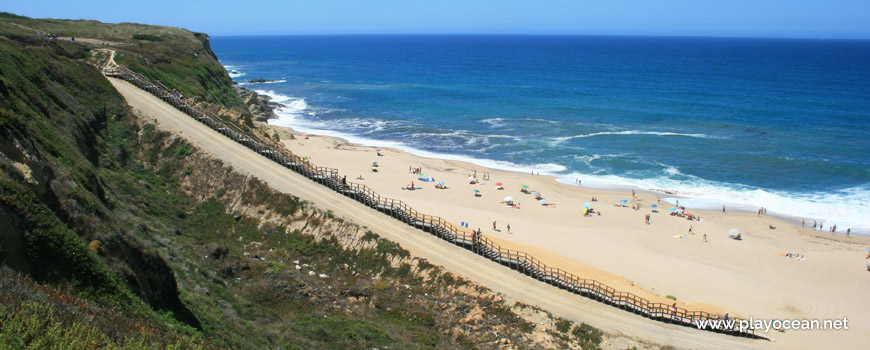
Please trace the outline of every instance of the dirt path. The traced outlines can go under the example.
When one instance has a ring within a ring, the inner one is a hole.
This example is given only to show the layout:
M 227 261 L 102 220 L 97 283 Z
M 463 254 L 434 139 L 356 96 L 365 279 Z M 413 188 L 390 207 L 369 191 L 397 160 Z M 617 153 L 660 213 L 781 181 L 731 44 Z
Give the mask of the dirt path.
M 770 347 L 776 343 L 739 338 L 672 325 L 647 319 L 556 288 L 525 276 L 390 218 L 290 171 L 219 134 L 151 95 L 123 81 L 109 78 L 111 82 L 132 107 L 156 119 L 160 128 L 181 135 L 206 152 L 230 164 L 236 169 L 257 177 L 276 189 L 306 199 L 321 208 L 332 210 L 338 217 L 345 217 L 399 244 L 418 256 L 513 299 L 530 305 L 534 305 L 571 320 L 588 323 L 609 333 L 623 335 L 643 341 L 680 348 L 735 349 Z

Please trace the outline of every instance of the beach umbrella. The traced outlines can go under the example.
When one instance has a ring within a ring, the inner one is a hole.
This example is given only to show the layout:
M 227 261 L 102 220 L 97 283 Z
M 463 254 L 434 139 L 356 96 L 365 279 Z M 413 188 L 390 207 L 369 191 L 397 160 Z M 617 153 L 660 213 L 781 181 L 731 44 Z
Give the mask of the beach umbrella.
M 525 185 L 522 185 L 521 188 L 524 189 L 528 189 L 529 187 Z
M 512 201 L 514 199 L 513 196 L 506 196 L 505 198 L 504 196 L 504 201 Z
M 502 186 L 504 185 L 500 182 L 499 182 L 494 185 L 498 186 Z
M 653 208 L 657 208 L 657 205 L 655 204 L 651 204 L 650 207 Z
M 446 183 L 442 182 L 438 182 L 437 185 L 442 185 L 442 186 Z
M 372 160 L 372 164 L 376 164 L 377 162 L 377 160 Z
M 532 192 L 532 194 L 536 195 L 540 195 L 541 193 L 537 191 L 533 191 L 535 192 Z
M 472 191 L 476 193 L 477 193 L 481 192 L 480 191 L 476 189 L 474 190 Z
M 865 251 L 870 251 L 870 248 L 865 248 Z
M 677 210 L 677 208 L 673 207 L 672 207 L 667 210 L 672 212 Z
M 627 200 L 626 199 L 622 199 L 621 198 L 620 203 L 627 203 Z
M 729 230 L 729 233 L 733 235 L 739 234 L 740 232 L 740 230 L 736 228 L 733 228 Z
M 582 212 L 582 216 L 583 215 L 585 216 L 587 213 L 589 209 L 588 208 L 584 208 Z
M 589 208 L 587 207 L 591 206 L 591 202 L 587 202 L 583 204 L 583 208 Z
M 418 180 L 426 182 L 433 182 L 436 180 L 430 176 L 426 175 L 421 175 L 423 176 L 418 177 Z
M 546 204 L 547 202 L 547 200 L 545 199 L 540 199 L 538 202 L 542 204 Z
M 377 152 L 381 151 L 381 149 L 376 149 Z
M 684 214 L 687 215 L 692 215 L 694 214 L 690 211 L 685 211 Z

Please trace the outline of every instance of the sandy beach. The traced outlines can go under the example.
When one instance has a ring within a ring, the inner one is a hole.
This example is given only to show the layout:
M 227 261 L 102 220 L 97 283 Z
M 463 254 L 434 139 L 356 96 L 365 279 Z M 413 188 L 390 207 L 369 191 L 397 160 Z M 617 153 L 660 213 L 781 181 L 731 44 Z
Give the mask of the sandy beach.
M 756 319 L 849 319 L 849 330 L 791 330 L 784 333 L 772 331 L 766 335 L 778 341 L 802 347 L 826 344 L 841 344 L 846 347 L 864 342 L 870 329 L 870 305 L 865 301 L 870 279 L 865 266 L 866 247 L 870 246 L 870 238 L 804 229 L 776 218 L 752 213 L 726 213 L 689 209 L 700 221 L 669 215 L 670 204 L 657 201 L 655 194 L 595 190 L 557 182 L 553 177 L 494 170 L 460 161 L 419 157 L 401 150 L 382 148 L 379 156 L 375 148 L 353 144 L 337 138 L 315 135 L 289 137 L 293 130 L 278 128 L 285 146 L 294 153 L 309 157 L 316 165 L 338 168 L 348 181 L 365 184 L 384 196 L 402 200 L 421 212 L 442 217 L 458 225 L 463 222 L 506 247 L 530 253 L 548 265 L 562 268 L 583 277 L 598 280 L 620 290 L 632 292 L 658 302 L 672 303 L 666 296 L 675 297 L 680 307 Z M 520 192 L 522 185 L 541 193 L 548 205 L 542 205 L 532 195 Z M 598 199 L 590 204 L 597 214 L 581 216 L 582 205 L 593 198 Z M 435 182 L 420 181 L 413 168 L 421 168 L 423 174 L 433 177 Z M 742 240 L 729 239 L 729 230 L 739 229 Z M 512 195 L 517 207 L 506 206 L 503 199 Z M 476 174 L 479 184 L 469 184 L 468 177 Z M 444 182 L 447 189 L 436 189 L 436 182 Z M 404 189 L 411 181 L 417 189 L 412 191 Z M 372 161 L 377 161 L 377 172 L 372 171 Z M 496 183 L 502 183 L 503 190 L 497 189 Z M 649 213 L 650 224 L 644 223 Z

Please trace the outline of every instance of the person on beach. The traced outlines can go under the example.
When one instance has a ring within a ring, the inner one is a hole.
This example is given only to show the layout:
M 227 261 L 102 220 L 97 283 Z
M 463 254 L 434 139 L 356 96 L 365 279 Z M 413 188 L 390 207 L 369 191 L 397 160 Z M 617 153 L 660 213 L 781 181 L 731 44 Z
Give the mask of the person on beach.
M 688 230 L 688 233 L 693 234 L 693 227 L 691 224 Z
M 707 239 L 707 235 L 705 232 L 703 235 L 703 239 L 705 243 L 709 241 Z
M 344 177 L 343 175 L 342 182 L 343 186 L 346 187 L 347 187 L 346 174 Z
M 635 195 L 635 190 L 632 190 L 632 197 L 635 197 L 636 193 Z
M 847 228 L 846 235 L 848 237 L 850 236 L 851 228 Z
M 802 224 L 802 228 L 805 228 L 805 219 L 802 219 L 801 226 Z
M 509 223 L 506 225 L 507 232 L 510 233 L 511 233 L 511 229 Z
M 493 227 L 493 231 L 497 231 L 497 221 L 493 221 L 492 225 Z
M 722 207 L 722 213 L 726 213 L 726 209 L 724 205 Z
M 645 217 L 645 222 L 648 226 L 650 223 L 650 214 L 646 214 Z

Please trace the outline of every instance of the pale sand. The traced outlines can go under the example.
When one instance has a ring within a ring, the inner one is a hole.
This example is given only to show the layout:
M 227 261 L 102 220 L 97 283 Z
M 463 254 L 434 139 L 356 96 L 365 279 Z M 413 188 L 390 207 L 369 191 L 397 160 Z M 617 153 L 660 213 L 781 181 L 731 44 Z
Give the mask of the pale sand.
M 659 213 L 652 213 L 649 205 L 657 202 L 655 195 L 640 193 L 633 199 L 630 192 L 620 193 L 586 189 L 559 183 L 552 177 L 493 170 L 460 161 L 424 158 L 399 150 L 383 148 L 379 157 L 374 148 L 352 144 L 339 139 L 314 135 L 289 140 L 289 129 L 282 129 L 283 143 L 294 153 L 307 156 L 318 166 L 338 168 L 348 181 L 365 184 L 383 196 L 403 200 L 418 211 L 442 217 L 454 223 L 467 222 L 507 248 L 528 252 L 548 265 L 561 268 L 584 278 L 596 279 L 619 290 L 632 292 L 656 302 L 672 303 L 665 295 L 677 296 L 680 307 L 748 318 L 781 319 L 830 319 L 848 317 L 850 331 L 808 331 L 770 332 L 770 337 L 794 340 L 798 347 L 826 344 L 838 339 L 849 345 L 870 339 L 870 304 L 868 297 L 870 272 L 866 271 L 864 247 L 870 246 L 870 238 L 836 235 L 801 228 L 772 217 L 692 210 L 703 219 L 699 222 L 668 215 L 669 203 L 659 203 Z M 449 189 L 439 189 L 409 173 L 409 167 L 422 167 L 424 173 L 446 183 Z M 539 192 L 554 206 L 540 206 L 531 195 L 519 192 L 522 183 Z M 580 215 L 581 206 L 594 196 L 599 200 L 591 204 L 602 216 L 584 217 Z M 476 170 L 479 179 L 489 171 L 491 180 L 470 186 L 466 178 Z M 513 196 L 522 209 L 507 208 L 501 201 L 508 195 Z M 730 228 L 738 228 L 742 233 L 743 241 L 729 239 Z M 791 252 L 802 254 L 808 258 L 801 262 L 780 255 Z M 412 191 L 401 189 L 410 180 L 423 189 Z M 379 163 L 379 172 L 370 171 L 373 159 Z M 614 207 L 622 199 L 628 199 L 628 207 Z M 644 224 L 644 215 L 651 213 L 651 225 Z M 492 221 L 496 221 L 500 232 L 492 231 Z M 638 212 L 630 209 L 635 203 L 643 207 Z M 504 183 L 504 190 L 494 189 L 497 182 Z M 481 191 L 482 197 L 473 197 L 473 189 Z M 673 235 L 686 235 L 688 239 L 674 239 Z M 506 231 L 505 224 L 511 224 L 511 234 Z M 706 232 L 709 243 L 702 242 Z M 687 233 L 691 224 L 694 234 Z M 365 180 L 355 180 L 360 174 Z
M 438 164 L 459 170 L 457 177 L 464 180 L 463 167 L 470 169 L 474 165 L 418 158 L 403 153 L 385 150 L 386 157 L 377 157 L 384 171 L 372 175 L 367 164 L 376 157 L 372 148 L 342 145 L 343 152 L 330 151 L 341 142 L 319 137 L 287 142 L 292 150 L 312 156 L 315 163 L 362 171 L 368 185 L 385 187 L 420 209 L 427 204 L 433 212 L 479 223 L 485 234 L 512 243 L 555 265 L 581 273 L 598 273 L 602 279 L 608 278 L 605 273 L 582 270 L 587 267 L 616 274 L 660 294 L 672 294 L 694 307 L 701 303 L 719 306 L 732 313 L 758 317 L 850 318 L 849 331 L 793 331 L 767 334 L 777 342 L 749 340 L 653 321 L 558 289 L 509 270 L 374 211 L 287 170 L 202 125 L 149 94 L 117 79 L 109 79 L 133 107 L 156 118 L 160 128 L 181 134 L 201 149 L 264 181 L 280 191 L 297 195 L 324 209 L 333 210 L 338 217 L 345 217 L 401 244 L 412 253 L 513 298 L 573 320 L 586 322 L 607 331 L 680 348 L 733 349 L 737 348 L 832 349 L 862 348 L 868 340 L 868 304 L 860 292 L 870 288 L 870 273 L 864 272 L 863 251 L 867 238 L 830 240 L 828 233 L 818 235 L 779 223 L 776 231 L 766 230 L 768 220 L 749 215 L 701 214 L 707 222 L 695 226 L 699 232 L 708 232 L 711 243 L 703 244 L 696 235 L 687 240 L 670 239 L 670 235 L 684 233 L 689 223 L 664 215 L 654 216 L 652 226 L 643 225 L 643 213 L 611 206 L 624 195 L 581 190 L 552 182 L 552 178 L 493 173 L 493 180 L 503 181 L 510 190 L 516 181 L 525 181 L 559 205 L 555 210 L 530 205 L 513 189 L 523 206 L 522 210 L 508 209 L 496 203 L 504 196 L 488 186 L 478 186 L 485 196 L 472 201 L 469 185 L 451 181 L 446 171 L 431 171 Z M 429 174 L 446 179 L 452 188 L 439 195 L 430 187 L 414 192 L 403 192 L 391 181 L 406 182 L 408 162 L 419 162 Z M 600 200 L 596 206 L 604 212 L 602 217 L 578 218 L 576 208 L 594 193 Z M 726 239 L 730 221 L 750 231 L 742 243 Z M 510 221 L 515 234 L 489 233 L 492 219 L 498 219 L 500 227 Z M 802 263 L 777 255 L 787 251 L 800 252 L 809 257 Z M 387 167 L 396 167 L 395 173 L 386 172 Z

